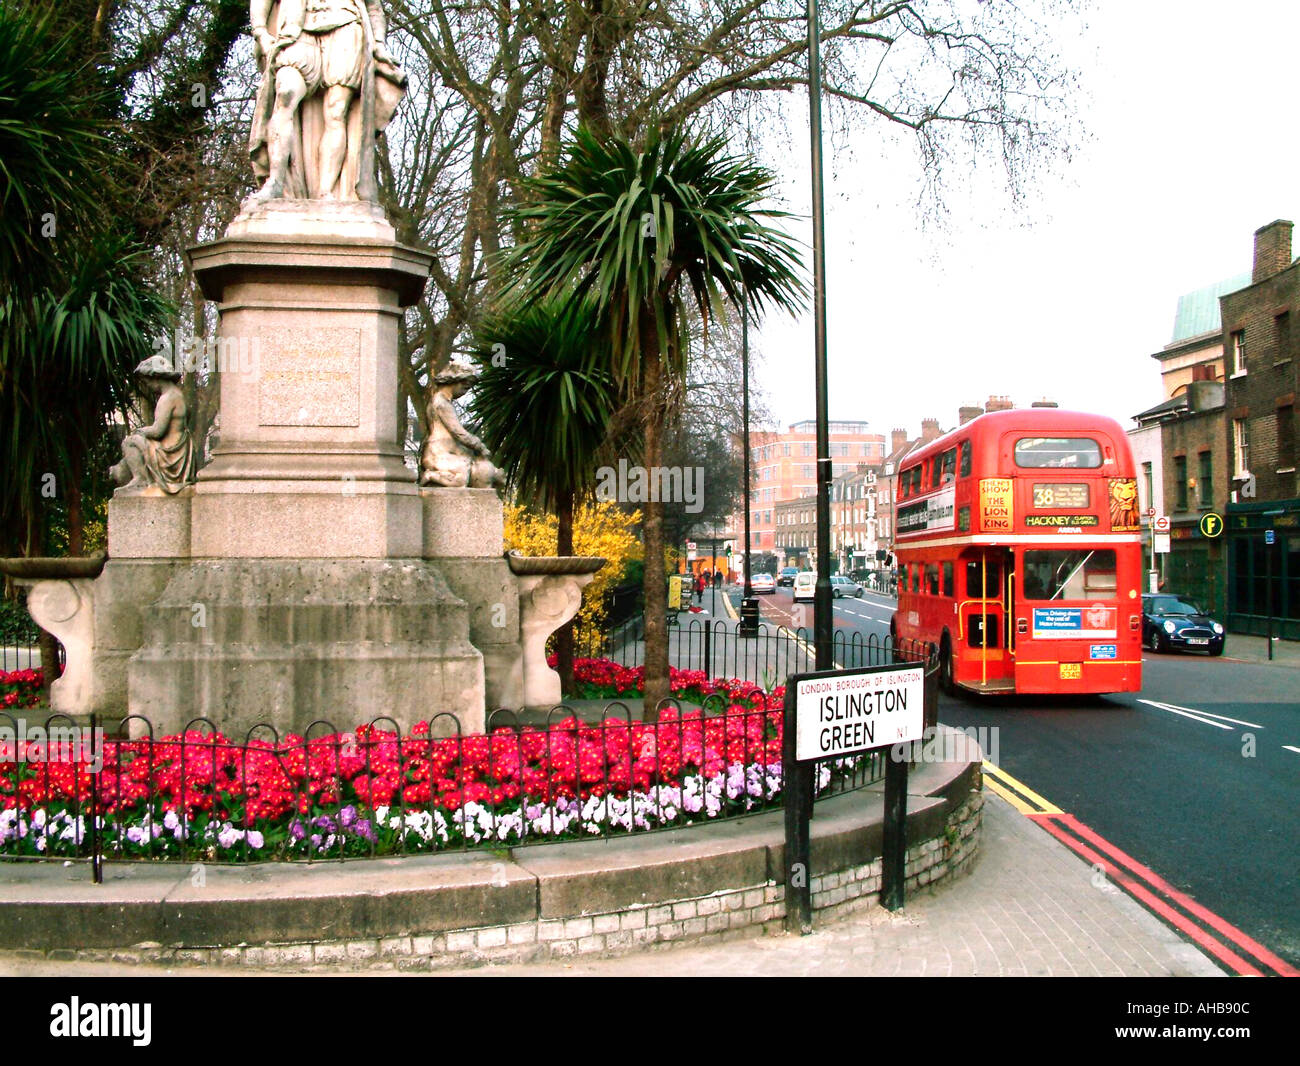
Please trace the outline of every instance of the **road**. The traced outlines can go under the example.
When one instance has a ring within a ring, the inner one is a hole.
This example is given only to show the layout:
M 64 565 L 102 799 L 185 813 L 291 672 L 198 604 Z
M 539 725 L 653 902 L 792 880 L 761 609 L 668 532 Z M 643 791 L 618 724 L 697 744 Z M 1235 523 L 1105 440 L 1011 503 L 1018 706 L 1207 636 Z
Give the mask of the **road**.
M 1104 697 L 940 697 L 940 719 L 947 725 L 989 729 L 990 760 L 1014 779 L 990 778 L 1009 792 L 1017 781 L 1036 793 L 1021 808 L 1083 855 L 1127 875 L 1140 866 L 1149 872 L 1134 877 L 1136 897 L 1190 939 L 1212 935 L 1245 963 L 1270 973 L 1240 947 L 1246 940 L 1214 929 L 1217 917 L 1293 966 L 1300 966 L 1300 669 L 1233 660 L 1231 636 L 1225 658 L 1144 652 L 1144 690 Z M 861 599 L 835 600 L 835 627 L 879 636 L 887 634 L 893 600 L 867 592 Z M 786 624 L 801 621 L 787 588 L 762 600 L 763 617 Z M 1136 861 L 1127 868 L 1111 861 L 1120 853 Z M 811 631 L 811 608 L 802 621 Z M 1091 836 L 1111 846 L 1102 849 Z

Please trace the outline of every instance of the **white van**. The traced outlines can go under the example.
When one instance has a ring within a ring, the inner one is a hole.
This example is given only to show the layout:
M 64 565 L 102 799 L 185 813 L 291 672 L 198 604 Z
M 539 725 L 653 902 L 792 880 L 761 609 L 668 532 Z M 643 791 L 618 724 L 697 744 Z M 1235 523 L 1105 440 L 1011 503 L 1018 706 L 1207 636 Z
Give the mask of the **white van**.
M 816 573 L 811 571 L 802 571 L 795 576 L 793 587 L 793 598 L 795 602 L 805 600 L 812 602 L 815 598 Z

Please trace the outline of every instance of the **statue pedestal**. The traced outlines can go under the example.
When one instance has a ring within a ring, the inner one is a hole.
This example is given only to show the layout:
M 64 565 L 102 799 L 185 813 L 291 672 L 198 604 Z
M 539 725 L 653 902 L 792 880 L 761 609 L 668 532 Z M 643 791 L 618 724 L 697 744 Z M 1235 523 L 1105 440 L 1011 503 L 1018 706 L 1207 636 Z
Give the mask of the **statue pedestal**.
M 187 556 L 139 615 L 140 640 L 128 666 L 130 711 L 153 721 L 156 735 L 174 732 L 201 715 L 232 736 L 260 722 L 300 732 L 319 719 L 342 731 L 385 716 L 405 728 L 442 712 L 455 713 L 465 733 L 483 729 L 486 695 L 485 658 L 471 638 L 485 630 L 518 643 L 518 608 L 497 610 L 513 618 L 514 634 L 490 626 L 490 606 L 469 598 L 488 593 L 501 605 L 513 593 L 478 571 L 501 563 L 501 507 L 494 492 L 465 504 L 441 493 L 425 500 L 403 458 L 404 427 L 397 399 L 398 325 L 403 309 L 420 297 L 429 270 L 430 254 L 394 243 L 391 228 L 373 205 L 287 202 L 259 206 L 234 221 L 225 238 L 190 250 L 194 271 L 205 295 L 218 303 L 221 319 L 216 353 L 221 395 L 221 442 L 188 495 Z M 118 510 L 149 509 L 110 532 L 110 551 L 117 557 L 116 538 L 139 547 L 180 536 L 181 518 L 163 514 L 161 502 L 125 498 Z M 446 529 L 435 551 L 426 546 L 426 528 Z

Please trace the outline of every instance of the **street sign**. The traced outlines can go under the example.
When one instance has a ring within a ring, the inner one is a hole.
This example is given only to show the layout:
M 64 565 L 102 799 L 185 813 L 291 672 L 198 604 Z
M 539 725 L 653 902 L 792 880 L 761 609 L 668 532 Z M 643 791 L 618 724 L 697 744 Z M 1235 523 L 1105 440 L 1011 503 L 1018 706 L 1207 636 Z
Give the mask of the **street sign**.
M 1170 534 L 1156 532 L 1153 537 L 1153 552 L 1157 554 L 1167 554 L 1171 551 L 1170 546 L 1171 539 Z
M 923 667 L 919 665 L 876 668 L 841 673 L 831 677 L 812 677 L 796 681 L 796 757 L 799 761 L 833 757 L 877 746 L 921 739 L 923 731 Z
M 1275 530 L 1271 529 L 1265 530 L 1265 544 L 1270 547 L 1276 543 L 1276 539 Z
M 937 672 L 932 661 L 928 679 L 923 663 L 788 675 L 783 710 L 782 772 L 785 833 L 785 927 L 788 932 L 806 934 L 812 931 L 811 820 L 816 767 L 850 752 L 879 751 L 885 768 L 881 854 L 881 905 L 895 911 L 904 905 L 907 842 L 908 742 L 924 739 L 925 702 L 937 711 Z
M 1202 516 L 1199 526 L 1201 534 L 1208 538 L 1216 538 L 1222 534 L 1224 522 L 1221 515 L 1213 512 L 1210 512 Z
M 1171 525 L 1169 516 L 1165 515 L 1161 515 L 1156 517 L 1154 521 L 1154 530 L 1158 533 L 1169 533 Z
M 1156 513 L 1155 507 L 1149 507 L 1146 511 L 1147 517 L 1154 517 Z

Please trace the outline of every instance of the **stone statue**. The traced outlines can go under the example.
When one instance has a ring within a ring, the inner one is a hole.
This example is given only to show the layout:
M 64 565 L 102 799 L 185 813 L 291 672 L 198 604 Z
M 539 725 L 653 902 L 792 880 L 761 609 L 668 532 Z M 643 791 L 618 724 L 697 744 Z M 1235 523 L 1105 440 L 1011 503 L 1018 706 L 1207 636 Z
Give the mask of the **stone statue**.
M 184 394 L 178 386 L 181 376 L 165 356 L 156 355 L 142 361 L 135 371 L 145 397 L 154 399 L 153 422 L 126 436 L 122 443 L 123 459 L 108 471 L 114 483 L 129 492 L 156 486 L 173 495 L 195 480 L 197 465 L 191 426 Z
M 251 0 L 250 20 L 262 77 L 256 100 L 249 145 L 255 175 L 264 182 L 252 202 L 291 198 L 377 201 L 374 143 L 402 99 L 407 78 L 386 48 L 386 21 L 379 0 Z
M 452 401 L 466 393 L 478 374 L 471 367 L 460 365 L 450 365 L 434 377 L 435 389 L 428 405 L 429 431 L 422 450 L 419 481 L 421 485 L 433 485 L 447 487 L 504 487 L 504 473 L 492 464 L 487 448 L 481 440 L 462 426 Z

